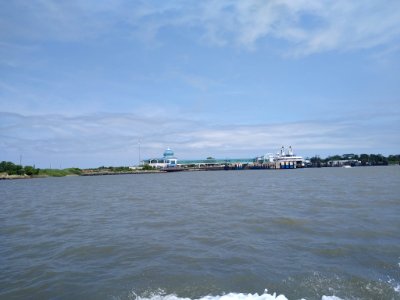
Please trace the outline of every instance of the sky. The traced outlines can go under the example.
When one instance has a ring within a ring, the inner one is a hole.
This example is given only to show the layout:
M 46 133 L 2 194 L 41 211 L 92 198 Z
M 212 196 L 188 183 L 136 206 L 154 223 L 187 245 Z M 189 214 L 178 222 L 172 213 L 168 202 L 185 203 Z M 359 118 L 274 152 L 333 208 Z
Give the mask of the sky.
M 365 0 L 361 1 L 335 0 L 316 1 L 308 0 L 235 0 L 85 1 L 16 0 L 0 2 L 0 159 L 43 168 L 118 166 L 136 165 L 140 159 L 160 157 L 166 147 L 172 148 L 179 159 L 230 158 L 247 158 L 278 151 L 282 145 L 292 146 L 296 154 L 306 157 L 351 153 L 380 153 L 384 155 L 400 154 L 400 0 Z

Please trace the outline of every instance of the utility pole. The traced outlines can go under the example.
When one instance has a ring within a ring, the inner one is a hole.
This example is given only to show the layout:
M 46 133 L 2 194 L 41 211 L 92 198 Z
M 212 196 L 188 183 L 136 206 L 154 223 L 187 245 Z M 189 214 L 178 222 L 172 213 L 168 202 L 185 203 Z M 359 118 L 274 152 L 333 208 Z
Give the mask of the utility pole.
M 141 158 L 141 141 L 139 137 L 138 146 L 138 157 L 139 159 L 138 166 L 140 166 Z

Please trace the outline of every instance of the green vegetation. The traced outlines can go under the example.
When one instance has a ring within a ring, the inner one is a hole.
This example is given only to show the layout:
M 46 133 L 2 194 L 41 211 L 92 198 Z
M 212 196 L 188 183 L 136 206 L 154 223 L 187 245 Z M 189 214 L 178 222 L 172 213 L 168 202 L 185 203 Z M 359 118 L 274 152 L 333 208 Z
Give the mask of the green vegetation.
M 40 171 L 41 170 L 34 168 L 36 167 L 29 166 L 25 166 L 24 169 L 25 174 L 29 176 L 38 175 Z
M 69 174 L 66 175 L 80 175 L 82 174 L 82 170 L 78 168 L 68 168 L 63 170 L 65 171 Z
M 41 176 L 60 177 L 71 175 L 80 175 L 80 171 L 81 170 L 75 168 L 72 168 L 68 169 L 40 169 L 38 175 Z M 78 171 L 76 170 L 80 170 Z
M 388 159 L 388 163 L 391 164 L 400 164 L 400 154 L 396 155 L 389 155 L 387 159 Z
M 128 168 L 130 167 L 125 167 L 121 166 L 117 167 L 110 167 L 112 166 L 108 167 L 108 169 L 112 172 L 129 172 L 132 170 Z
M 117 173 L 124 172 L 129 172 L 133 171 L 128 167 L 122 166 L 117 167 L 109 166 L 110 167 L 101 166 L 101 167 L 90 169 L 86 169 L 89 170 L 100 172 L 119 172 Z
M 0 164 L 0 173 L 5 173 L 8 175 L 13 175 L 26 176 L 36 177 L 34 176 L 43 177 L 51 176 L 54 177 L 60 177 L 70 175 L 80 175 L 82 171 L 78 168 L 71 168 L 59 170 L 60 169 L 39 169 L 32 166 L 25 166 L 17 165 L 11 162 L 2 161 Z
M 318 156 L 314 156 L 309 159 L 313 167 L 314 166 L 327 166 L 330 161 L 346 160 L 350 160 L 359 161 L 359 165 L 364 166 L 374 166 L 396 164 L 400 164 L 400 154 L 396 155 L 390 155 L 386 157 L 381 154 L 359 154 L 361 155 L 353 154 L 345 154 L 339 155 L 329 156 L 323 159 Z
M 155 170 L 156 168 L 149 165 L 144 165 L 142 168 L 142 170 Z
M 102 166 L 98 168 L 83 169 L 81 175 L 86 176 L 104 175 L 123 174 L 130 174 L 139 173 L 142 171 L 160 171 L 156 168 L 149 165 L 144 165 L 144 166 L 136 168 L 132 168 L 123 166 L 115 167 L 110 166 L 108 167 Z
M 0 173 L 6 173 L 9 175 L 30 175 L 28 176 L 36 175 L 39 173 L 39 169 L 37 169 L 34 167 L 30 166 L 26 166 L 24 167 L 20 165 L 17 165 L 11 162 L 2 161 L 0 164 Z

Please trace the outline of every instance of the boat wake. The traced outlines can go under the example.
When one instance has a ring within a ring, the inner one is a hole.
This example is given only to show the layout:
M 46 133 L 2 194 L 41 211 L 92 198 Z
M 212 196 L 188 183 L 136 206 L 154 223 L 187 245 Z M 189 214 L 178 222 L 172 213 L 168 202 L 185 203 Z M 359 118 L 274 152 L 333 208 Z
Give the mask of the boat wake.
M 238 293 L 230 293 L 222 295 L 218 295 L 214 296 L 210 295 L 195 299 L 180 297 L 174 294 L 164 294 L 162 290 L 158 291 L 159 292 L 144 297 L 136 295 L 133 291 L 129 298 L 129 299 L 136 300 L 289 300 L 285 295 L 273 293 L 272 294 L 268 293 L 268 290 L 265 290 L 263 294 L 254 293 L 254 294 L 248 293 L 250 294 Z M 327 296 L 323 295 L 321 300 L 342 300 L 342 299 L 333 295 L 331 296 Z

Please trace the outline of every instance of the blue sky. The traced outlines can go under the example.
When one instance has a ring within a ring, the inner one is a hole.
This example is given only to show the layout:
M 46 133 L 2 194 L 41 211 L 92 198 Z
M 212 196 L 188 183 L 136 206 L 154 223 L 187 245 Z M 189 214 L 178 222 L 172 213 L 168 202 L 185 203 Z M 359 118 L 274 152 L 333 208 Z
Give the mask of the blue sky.
M 210 156 L 221 158 L 251 157 L 277 151 L 282 145 L 292 145 L 297 154 L 305 156 L 351 153 L 399 154 L 400 148 L 400 1 L 312 1 L 308 0 L 242 1 L 229 0 L 211 1 L 42 1 L 1 1 L 0 7 L 0 159 L 18 162 L 21 154 L 23 164 L 34 164 L 39 167 L 95 167 L 103 165 L 132 165 L 138 163 L 138 143 L 140 139 L 142 158 L 159 157 L 166 147 L 171 147 L 178 158 L 204 158 Z

